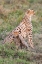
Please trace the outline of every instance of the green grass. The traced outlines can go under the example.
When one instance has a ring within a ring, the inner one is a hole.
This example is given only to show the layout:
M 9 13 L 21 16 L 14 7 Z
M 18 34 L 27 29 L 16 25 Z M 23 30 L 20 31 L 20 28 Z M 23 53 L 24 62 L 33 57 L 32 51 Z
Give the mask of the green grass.
M 37 22 L 33 21 L 32 20 L 33 28 L 33 33 L 41 33 L 42 31 L 42 30 L 39 29 L 42 27 L 42 22 L 40 21 Z
M 27 52 L 23 50 L 17 50 L 14 46 L 13 44 L 9 44 L 9 45 L 7 44 L 2 45 L 0 44 L 0 64 L 3 64 L 6 63 L 6 64 L 13 64 L 15 63 L 18 64 L 18 63 L 21 64 L 22 63 L 22 64 L 30 64 L 31 63 L 30 60 L 27 60 L 30 59 L 30 56 L 33 54 L 30 54 L 30 52 Z M 29 58 L 27 59 L 27 58 Z
M 0 64 L 30 64 L 30 62 L 28 61 L 27 61 L 17 58 L 18 59 L 6 58 L 5 59 L 0 57 Z M 33 62 L 31 62 L 31 63 L 32 63 Z
M 2 44 L 4 45 L 0 44 L 0 64 L 6 64 L 4 63 L 9 64 L 30 64 L 34 62 L 35 59 L 34 58 L 35 54 L 30 51 L 27 51 L 23 49 L 21 50 L 20 48 L 18 51 L 14 45 L 14 43 L 10 43 L 12 44 Z M 32 60 L 33 58 L 34 60 Z
M 18 49 L 18 50 L 16 48 L 14 43 L 11 43 L 11 44 L 0 44 L 0 64 L 5 64 L 6 63 L 6 64 L 35 64 L 38 61 L 37 59 L 39 58 L 36 58 L 36 54 L 34 52 L 28 51 L 24 49 Z M 36 59 L 35 59 L 36 58 Z M 37 61 L 36 61 L 37 60 Z

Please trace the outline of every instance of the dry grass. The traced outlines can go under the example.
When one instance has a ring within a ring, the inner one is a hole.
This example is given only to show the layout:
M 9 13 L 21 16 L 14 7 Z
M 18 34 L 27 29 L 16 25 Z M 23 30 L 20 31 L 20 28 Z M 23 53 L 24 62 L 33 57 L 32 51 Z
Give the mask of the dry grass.
M 38 53 L 40 53 L 41 55 L 42 51 L 42 0 L 0 0 L 0 64 L 6 64 L 4 63 L 9 64 L 42 64 L 42 56 L 39 56 Z M 35 52 L 31 51 L 26 51 L 26 49 L 18 50 L 15 48 L 14 44 L 8 45 L 10 44 L 6 45 L 2 45 L 2 42 L 3 40 L 10 32 L 12 30 L 20 23 L 23 17 L 26 10 L 29 9 L 29 8 L 35 10 L 36 12 L 35 16 L 34 16 L 32 21 L 33 25 L 33 36 L 35 48 L 36 51 Z

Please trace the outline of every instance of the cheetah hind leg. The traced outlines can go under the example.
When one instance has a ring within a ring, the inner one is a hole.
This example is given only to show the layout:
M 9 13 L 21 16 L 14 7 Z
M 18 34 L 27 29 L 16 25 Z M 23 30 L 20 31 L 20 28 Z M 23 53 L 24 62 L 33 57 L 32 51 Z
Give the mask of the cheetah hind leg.
M 19 36 L 15 37 L 14 36 L 14 41 L 16 45 L 17 50 L 18 49 L 22 49 L 23 47 L 23 45 L 21 39 L 20 40 Z
M 14 37 L 14 41 L 17 49 L 19 49 L 20 45 L 20 40 L 18 36 L 16 37 Z
M 25 43 L 25 40 L 20 36 L 22 35 L 20 35 L 16 37 L 15 36 L 14 41 L 16 45 L 17 50 L 20 49 L 24 49 L 22 48 L 26 47 L 26 49 L 28 49 L 28 45 L 26 41 Z

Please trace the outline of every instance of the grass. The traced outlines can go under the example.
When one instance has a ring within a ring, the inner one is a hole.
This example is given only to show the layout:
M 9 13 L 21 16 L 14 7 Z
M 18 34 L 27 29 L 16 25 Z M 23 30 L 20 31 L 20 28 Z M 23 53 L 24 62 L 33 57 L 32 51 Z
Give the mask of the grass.
M 0 43 L 0 63 L 2 64 L 6 63 L 7 64 L 13 64 L 11 63 L 15 64 L 13 63 L 18 64 L 19 62 L 19 64 L 23 63 L 21 64 L 30 64 L 30 60 L 27 60 L 27 58 L 30 58 L 30 54 L 31 55 L 29 51 L 27 56 L 27 52 L 23 50 L 16 50 L 16 49 L 13 44 L 9 45 L 11 44 L 8 45 L 8 44 L 1 45 Z
M 6 64 L 4 63 L 9 64 L 22 64 L 20 63 L 25 64 L 30 64 L 30 62 L 28 60 L 27 62 L 24 60 L 17 58 L 18 59 L 6 58 L 5 59 L 1 58 L 0 63 L 2 64 Z
M 39 22 L 32 21 L 33 27 L 33 33 L 41 33 L 42 31 L 40 31 L 40 29 L 42 26 L 42 22 L 38 21 Z
M 25 49 L 20 50 L 22 49 L 17 50 L 14 45 L 14 43 L 10 43 L 12 44 L 2 44 L 4 45 L 0 44 L 0 64 L 6 64 L 4 63 L 9 64 L 30 64 L 34 62 L 36 60 L 34 58 L 35 54 L 33 52 L 24 50 Z M 32 61 L 32 59 L 33 59 L 33 60 Z
M 20 1 L 20 0 L 15 0 L 15 2 L 13 2 L 13 0 L 10 0 L 9 1 L 8 0 L 6 1 L 5 0 L 3 1 L 3 0 L 0 0 L 0 4 L 4 6 L 2 8 L 0 8 L 1 10 L 0 11 L 1 13 L 0 13 L 0 64 L 36 64 L 37 61 L 40 61 L 35 59 L 34 56 L 36 56 L 35 54 L 30 51 L 27 51 L 24 49 L 21 50 L 21 49 L 17 50 L 14 43 L 11 43 L 11 44 L 1 44 L 1 41 L 8 35 L 9 32 L 11 32 L 12 30 L 15 29 L 15 27 L 19 25 L 19 23 L 21 22 L 23 17 L 24 17 L 24 14 L 27 9 L 32 9 L 36 11 L 35 17 L 33 18 L 32 23 L 33 24 L 33 34 L 39 33 L 39 34 L 42 34 L 42 0 L 24 0 L 22 1 L 22 0 Z M 11 12 L 7 11 L 7 10 L 11 10 Z M 5 12 L 2 11 L 5 9 Z M 38 44 L 36 44 L 37 46 Z M 11 4 L 10 1 L 11 1 Z M 42 49 L 42 48 L 41 48 Z M 36 61 L 35 60 L 36 60 Z M 38 64 L 38 63 L 37 64 Z
M 30 51 L 26 51 L 25 49 L 19 49 L 18 51 L 14 45 L 14 43 L 10 43 L 12 44 L 0 44 L 0 64 L 6 64 L 4 63 L 9 64 L 29 64 L 33 63 L 31 64 L 35 63 L 34 64 L 41 59 L 38 60 L 39 55 L 38 57 L 37 54 L 38 56 L 38 52 L 36 55 L 35 53 Z M 37 55 L 37 59 L 36 57 Z M 35 58 L 36 58 L 36 59 L 35 60 Z M 37 61 L 36 62 L 36 60 L 37 60 Z

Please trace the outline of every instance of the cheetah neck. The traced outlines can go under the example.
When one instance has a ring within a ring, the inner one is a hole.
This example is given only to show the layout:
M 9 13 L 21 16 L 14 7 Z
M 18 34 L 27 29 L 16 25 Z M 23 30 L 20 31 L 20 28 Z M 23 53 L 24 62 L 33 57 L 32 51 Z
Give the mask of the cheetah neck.
M 31 22 L 31 16 L 28 16 L 29 21 Z
M 25 14 L 25 19 L 27 19 L 27 21 L 31 22 L 32 16 L 26 15 Z

